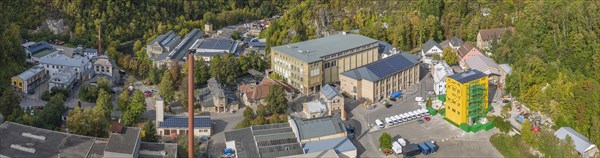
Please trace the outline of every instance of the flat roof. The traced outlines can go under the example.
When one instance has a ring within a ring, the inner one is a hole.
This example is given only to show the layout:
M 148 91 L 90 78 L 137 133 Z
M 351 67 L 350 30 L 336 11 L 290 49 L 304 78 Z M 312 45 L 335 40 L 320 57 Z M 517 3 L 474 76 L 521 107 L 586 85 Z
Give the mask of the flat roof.
M 226 142 L 234 141 L 235 143 L 237 155 L 239 157 L 278 157 L 294 155 L 304 154 L 302 146 L 298 141 L 288 123 L 280 123 L 276 124 L 258 125 L 233 131 L 225 132 L 225 138 Z
M 280 157 L 281 158 L 339 158 L 339 157 L 334 149 L 329 149 L 329 150 L 318 152 L 307 153 L 302 155 L 295 155 Z
M 348 151 L 357 150 L 357 149 L 353 143 L 346 137 L 338 137 L 340 138 L 335 138 L 317 141 L 304 143 L 304 149 L 306 153 L 322 152 L 325 151 L 332 149 L 336 151 L 336 153 L 339 153 Z
M 93 145 L 96 138 L 65 133 L 33 127 L 6 121 L 0 127 L 0 157 L 4 156 L 11 157 L 58 157 L 59 154 L 62 157 L 86 157 Z
M 203 39 L 199 40 L 196 49 L 204 49 L 221 50 L 226 51 L 230 50 L 235 42 L 234 41 L 230 39 L 220 38 L 206 38 L 208 39 Z
M 140 137 L 140 133 L 141 129 L 140 128 L 128 127 L 124 127 L 121 133 L 112 133 L 106 146 L 105 152 L 110 152 L 128 154 L 132 154 L 135 152 L 135 148 L 138 142 Z
M 327 112 L 327 108 L 324 102 L 323 102 L 319 100 L 314 100 L 316 101 L 305 102 L 306 105 L 308 109 L 307 109 L 309 113 L 316 113 L 321 112 L 323 113 Z
M 471 81 L 479 79 L 488 75 L 478 70 L 472 69 L 470 69 L 470 70 L 452 75 L 448 76 L 447 77 L 451 78 L 461 83 L 467 83 Z
M 399 53 L 401 54 L 396 54 L 369 64 L 353 69 L 346 71 L 340 74 L 345 76 L 356 80 L 360 80 L 364 79 L 373 82 L 375 82 L 386 77 L 397 73 L 405 70 L 419 63 L 418 58 L 414 55 L 406 53 Z
M 367 45 L 377 43 L 377 40 L 364 36 L 356 34 L 337 34 L 339 35 L 334 35 L 311 40 L 290 44 L 274 47 L 271 48 L 274 50 L 286 54 L 292 57 L 305 62 L 310 63 L 321 60 L 321 57 L 338 53 L 342 52 Z
M 343 123 L 339 116 L 328 116 L 324 117 L 310 119 L 302 120 L 298 118 L 294 118 L 294 121 L 298 129 L 298 135 L 301 140 L 319 137 L 331 135 L 345 132 L 345 128 Z
M 143 142 L 140 144 L 139 153 L 139 157 L 142 158 L 176 158 L 177 156 L 177 144 L 175 143 L 159 143 Z

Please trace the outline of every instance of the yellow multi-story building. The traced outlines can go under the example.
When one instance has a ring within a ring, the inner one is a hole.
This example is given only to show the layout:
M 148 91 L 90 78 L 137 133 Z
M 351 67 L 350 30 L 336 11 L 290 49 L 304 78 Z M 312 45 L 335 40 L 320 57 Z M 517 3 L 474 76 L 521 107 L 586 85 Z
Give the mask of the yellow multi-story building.
M 476 122 L 478 118 L 485 117 L 485 112 L 487 112 L 488 106 L 488 76 L 483 72 L 476 70 L 468 70 L 468 71 L 449 76 L 446 79 L 446 110 L 445 117 L 450 121 L 459 125 L 463 123 L 471 125 Z
M 287 83 L 304 94 L 319 92 L 320 87 L 325 84 L 339 82 L 341 73 L 379 60 L 378 45 L 377 40 L 357 34 L 339 34 L 316 39 L 271 48 L 271 69 L 285 79 Z
M 48 79 L 46 72 L 44 67 L 40 65 L 37 65 L 16 76 L 12 77 L 11 80 L 12 85 L 19 89 L 21 91 L 25 93 L 33 93 L 33 89 L 43 83 L 45 79 Z

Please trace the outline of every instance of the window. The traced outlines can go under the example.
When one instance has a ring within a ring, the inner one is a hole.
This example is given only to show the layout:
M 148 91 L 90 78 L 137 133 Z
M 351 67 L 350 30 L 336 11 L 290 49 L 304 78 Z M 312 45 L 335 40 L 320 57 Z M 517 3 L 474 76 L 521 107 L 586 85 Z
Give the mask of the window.
M 357 87 L 355 86 L 353 86 L 353 92 L 356 93 L 357 91 Z
M 164 135 L 170 135 L 170 130 L 164 130 Z

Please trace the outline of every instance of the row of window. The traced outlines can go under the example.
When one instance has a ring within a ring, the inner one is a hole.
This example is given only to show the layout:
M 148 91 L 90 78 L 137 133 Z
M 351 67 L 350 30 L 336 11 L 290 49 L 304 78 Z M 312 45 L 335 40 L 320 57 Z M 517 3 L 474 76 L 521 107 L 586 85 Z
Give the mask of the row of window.
M 324 67 L 325 69 L 336 66 L 337 65 L 337 61 L 335 59 L 334 61 L 326 62 L 324 65 Z
M 372 43 L 374 44 L 367 45 L 354 49 L 343 52 L 337 53 L 323 57 L 324 60 L 329 60 L 327 59 L 335 58 L 340 56 L 344 56 L 350 54 L 352 54 L 358 52 L 363 51 L 370 48 L 375 47 L 377 47 L 377 43 Z

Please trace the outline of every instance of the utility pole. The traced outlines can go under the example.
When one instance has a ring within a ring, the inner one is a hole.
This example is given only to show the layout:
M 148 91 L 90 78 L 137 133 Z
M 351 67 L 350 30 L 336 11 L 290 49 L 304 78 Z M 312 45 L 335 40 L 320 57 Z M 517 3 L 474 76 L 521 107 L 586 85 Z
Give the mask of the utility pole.
M 187 130 L 188 136 L 188 156 L 189 158 L 193 158 L 194 156 L 194 83 L 193 85 L 194 78 L 194 74 L 193 70 L 194 66 L 194 54 L 195 50 L 189 50 L 187 59 L 188 65 L 188 96 L 188 132 Z

